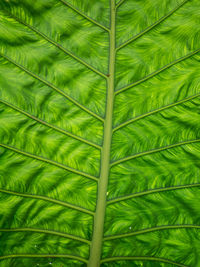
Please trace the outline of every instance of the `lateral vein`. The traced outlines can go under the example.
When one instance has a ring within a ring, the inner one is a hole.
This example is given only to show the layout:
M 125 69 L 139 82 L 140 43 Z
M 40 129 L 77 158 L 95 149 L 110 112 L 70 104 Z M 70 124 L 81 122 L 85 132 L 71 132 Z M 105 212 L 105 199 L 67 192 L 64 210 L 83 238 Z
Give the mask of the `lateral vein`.
M 53 165 L 57 167 L 61 168 L 76 174 L 83 176 L 92 180 L 96 181 L 100 180 L 96 177 L 91 175 L 78 170 L 72 168 L 62 164 L 49 159 L 44 158 L 27 152 L 21 150 L 7 145 L 5 144 L 0 143 L 0 147 L 1 146 L 5 148 L 15 152 L 23 155 L 37 160 L 42 161 L 51 165 Z
M 113 166 L 129 160 L 140 157 L 154 153 L 162 151 L 176 147 L 185 145 L 194 143 L 199 142 L 200 142 L 200 139 L 193 139 L 195 140 L 190 140 L 181 142 L 174 144 L 159 148 L 135 154 L 121 159 L 115 161 L 111 163 L 111 167 Z
M 198 225 L 190 225 L 184 224 L 182 225 L 168 225 L 158 226 L 150 228 L 137 231 L 129 233 L 120 234 L 111 236 L 106 236 L 104 239 L 104 241 L 112 240 L 122 238 L 130 237 L 152 232 L 156 231 L 172 229 L 185 229 L 189 228 L 200 229 L 200 226 Z
M 67 2 L 63 0 L 58 0 L 60 1 L 65 5 L 67 6 L 77 13 L 82 16 L 86 19 L 91 22 L 97 26 L 101 27 L 103 29 L 108 32 L 110 31 L 109 28 L 108 28 L 95 20 L 85 14 L 78 9 L 74 6 Z
M 72 255 L 62 254 L 12 254 L 8 255 L 0 256 L 0 260 L 3 260 L 11 258 L 66 258 L 78 260 L 87 264 L 88 261 L 85 259 L 81 257 Z
M 133 122 L 137 121 L 141 119 L 154 114 L 160 112 L 164 110 L 178 105 L 194 99 L 200 96 L 200 93 L 193 95 L 189 97 L 183 99 L 179 101 L 177 101 L 173 103 L 159 108 L 143 114 L 131 119 L 124 122 L 114 128 L 113 127 L 113 132 L 114 132 L 132 123 Z
M 150 194 L 163 192 L 173 190 L 185 189 L 195 187 L 200 187 L 200 183 L 196 183 L 194 184 L 181 185 L 162 188 L 151 189 L 146 191 L 135 193 L 120 197 L 115 197 L 117 198 L 110 199 L 107 201 L 107 205 L 113 204 L 118 202 L 128 200 L 137 197 L 139 197 Z
M 16 106 L 15 106 L 12 104 L 7 102 L 7 101 L 0 99 L 0 102 L 19 112 L 36 121 L 43 125 L 44 125 L 57 131 L 61 133 L 71 137 L 77 140 L 89 145 L 98 149 L 101 149 L 101 146 L 85 139 L 75 135 L 69 132 L 51 124 L 40 119 L 32 115 Z
M 175 60 L 159 69 L 148 75 L 141 79 L 122 88 L 115 91 L 115 95 L 119 95 L 118 94 L 127 90 L 129 90 L 128 89 L 140 84 L 153 77 L 165 70 L 182 61 L 191 57 L 199 52 L 200 52 L 200 48 L 196 50 L 176 60 Z
M 86 239 L 72 235 L 64 233 L 57 231 L 47 230 L 43 229 L 29 228 L 11 228 L 9 229 L 0 229 L 0 232 L 32 232 L 48 234 L 53 235 L 59 236 L 71 239 L 82 242 L 88 244 L 90 244 L 90 241 Z
M 174 13 L 181 7 L 189 1 L 191 0 L 186 0 L 184 1 L 164 16 L 162 17 L 157 21 L 150 26 L 148 27 L 144 30 L 131 38 L 116 48 L 116 52 L 117 51 L 124 47 L 130 43 L 141 37 L 143 35 L 148 32 L 159 24 L 165 20 Z
M 10 190 L 0 188 L 0 192 L 2 193 L 9 194 L 13 195 L 27 198 L 36 199 L 42 200 L 54 203 L 58 205 L 59 205 L 73 209 L 77 210 L 79 211 L 93 216 L 94 214 L 95 213 L 87 209 L 74 205 L 73 204 L 62 201 L 48 197 L 44 196 L 37 195 L 24 193 L 12 191 Z
M 122 3 L 126 1 L 124 0 L 120 0 L 116 5 L 116 9 L 119 8 L 119 5 L 120 7 Z
M 147 261 L 145 260 L 154 261 L 162 262 L 166 263 L 173 264 L 180 267 L 190 267 L 167 259 L 163 258 L 147 256 L 121 256 L 119 257 L 114 257 L 106 258 L 102 260 L 101 259 L 101 263 L 109 262 L 113 261 L 122 260 L 120 261 L 125 260 L 138 260 Z
M 62 51 L 66 54 L 70 56 L 77 61 L 92 71 L 104 78 L 107 79 L 107 77 L 106 75 L 89 64 L 82 59 L 77 56 L 63 47 L 62 45 L 51 39 L 46 35 L 34 27 L 21 20 L 12 14 L 8 13 L 10 14 L 8 15 L 17 21 L 21 24 L 22 24 L 27 27 L 34 32 L 42 37 L 48 42 L 52 44 Z
M 11 59 L 5 55 L 4 55 L 0 53 L 0 56 L 7 60 L 7 61 L 11 63 L 25 72 L 34 78 L 38 80 L 49 87 L 53 89 L 66 98 L 74 104 L 86 112 L 99 120 L 103 122 L 104 120 L 104 119 L 95 113 L 88 109 L 77 101 L 65 93 L 54 85 L 40 77 L 32 72 L 28 70 L 24 67 Z

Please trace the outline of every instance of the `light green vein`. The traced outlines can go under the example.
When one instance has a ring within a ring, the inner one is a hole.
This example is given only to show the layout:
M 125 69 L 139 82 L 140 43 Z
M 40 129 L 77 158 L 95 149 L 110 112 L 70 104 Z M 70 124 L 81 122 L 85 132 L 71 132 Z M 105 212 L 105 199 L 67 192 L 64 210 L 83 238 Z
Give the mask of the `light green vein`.
M 0 260 L 3 260 L 11 258 L 65 258 L 77 260 L 83 262 L 87 264 L 88 261 L 85 259 L 81 257 L 72 255 L 60 254 L 12 254 L 8 255 L 0 256 Z
M 95 181 L 98 181 L 98 178 L 89 174 L 83 172 L 72 168 L 65 165 L 59 163 L 52 160 L 41 157 L 27 152 L 21 150 L 7 145 L 5 144 L 0 143 L 0 147 L 1 146 L 5 148 L 15 152 L 31 158 L 47 163 L 55 166 L 66 170 L 71 172 L 85 177 Z
M 174 144 L 159 148 L 150 150 L 148 151 L 143 152 L 126 157 L 115 161 L 111 163 L 111 167 L 115 165 L 119 164 L 132 159 L 140 157 L 154 153 L 155 153 L 166 150 L 176 147 L 185 145 L 194 143 L 199 142 L 200 142 L 200 139 L 193 139 L 195 140 L 190 140 L 181 142 Z
M 143 114 L 129 120 L 119 125 L 114 128 L 113 127 L 113 132 L 114 132 L 130 124 L 131 124 L 131 123 L 146 117 L 156 113 L 160 112 L 164 110 L 178 105 L 194 99 L 200 96 L 200 93 L 193 95 L 189 97 L 185 98 L 181 100 L 165 106 L 159 108 Z
M 143 35 L 148 32 L 159 24 L 165 20 L 174 13 L 181 7 L 189 1 L 191 0 L 186 0 L 184 1 L 175 8 L 172 10 L 167 14 L 154 23 L 138 34 L 127 41 L 123 43 L 118 47 L 116 49 L 117 51 L 124 47 L 130 43 L 141 37 Z
M 48 197 L 44 196 L 37 195 L 31 194 L 23 193 L 12 191 L 5 189 L 0 188 L 0 192 L 2 193 L 9 194 L 13 195 L 27 198 L 36 199 L 47 201 L 52 203 L 66 207 L 77 210 L 79 211 L 93 216 L 94 214 L 95 213 L 91 211 L 81 207 L 65 202 Z
M 25 72 L 34 78 L 38 80 L 49 87 L 53 89 L 66 98 L 74 104 L 89 114 L 101 121 L 104 122 L 104 119 L 95 113 L 88 109 L 77 101 L 68 95 L 66 94 L 61 90 L 54 85 L 47 81 L 35 74 L 28 70 L 24 67 L 11 59 L 5 55 L 4 55 L 0 53 L 0 56 L 7 60 L 7 61 L 11 63 Z
M 155 261 L 162 262 L 166 263 L 173 264 L 180 267 L 190 267 L 167 259 L 157 257 L 141 256 L 142 257 L 138 256 L 122 256 L 120 257 L 116 257 L 106 258 L 102 260 L 101 259 L 101 263 L 116 261 L 121 261 L 128 260 L 137 261 L 135 260 L 145 261 L 149 260 L 150 261 Z
M 109 28 L 108 28 L 105 26 L 101 24 L 95 20 L 85 14 L 75 7 L 69 3 L 63 0 L 58 0 L 60 1 L 65 5 L 67 6 L 80 15 L 94 24 L 100 27 L 106 31 L 110 32 L 109 31 Z
M 62 51 L 66 54 L 70 56 L 77 61 L 92 71 L 104 78 L 107 79 L 107 76 L 103 73 L 100 71 L 96 69 L 92 66 L 86 62 L 85 61 L 74 54 L 66 49 L 58 43 L 55 41 L 49 38 L 48 36 L 41 32 L 39 30 L 23 21 L 22 21 L 18 18 L 12 14 L 9 13 L 10 18 L 11 17 L 20 23 L 27 27 L 34 32 L 42 37 L 48 42 L 52 44 Z
M 124 87 L 115 91 L 115 95 L 119 94 L 119 93 L 123 92 L 128 89 L 140 84 L 153 77 L 165 70 L 169 68 L 178 63 L 179 63 L 184 60 L 187 59 L 196 54 L 199 52 L 200 52 L 200 49 L 198 49 L 194 51 L 168 64 L 159 69 L 160 70 L 154 71 L 154 72 L 139 80 Z
M 101 146 L 98 145 L 83 138 L 77 136 L 56 126 L 53 125 L 40 119 L 17 107 L 12 104 L 7 102 L 7 101 L 0 99 L 0 102 L 6 105 L 19 112 L 36 121 L 44 125 L 61 133 L 71 137 L 77 140 L 89 145 L 98 149 L 101 149 Z
M 192 229 L 200 229 L 200 226 L 198 225 L 164 225 L 166 226 L 162 225 L 164 226 L 159 226 L 150 228 L 137 231 L 130 233 L 119 234 L 119 235 L 108 236 L 104 238 L 104 241 L 116 239 L 129 237 L 147 233 L 156 231 L 172 229 L 184 229 L 188 228 Z
M 116 9 L 119 8 L 120 5 L 124 2 L 126 1 L 124 0 L 120 0 L 116 5 Z
M 122 201 L 131 199 L 133 198 L 142 196 L 155 193 L 159 193 L 167 191 L 176 190 L 191 188 L 196 187 L 200 187 L 200 183 L 195 183 L 197 184 L 191 184 L 175 186 L 168 187 L 162 188 L 152 189 L 145 191 L 124 196 L 111 199 L 107 201 L 107 205 L 108 205 Z
M 56 231 L 40 229 L 32 228 L 15 228 L 13 229 L 0 229 L 0 232 L 31 232 L 47 234 L 59 236 L 66 238 L 72 239 L 78 241 L 88 244 L 92 243 L 89 240 L 72 235 Z
M 109 60 L 109 75 L 107 83 L 106 111 L 105 118 L 103 140 L 103 146 L 101 151 L 101 155 L 100 176 L 98 185 L 96 211 L 94 217 L 93 229 L 93 233 L 91 245 L 90 250 L 90 254 L 87 267 L 99 267 L 100 265 L 101 253 L 102 249 L 103 235 L 105 216 L 106 208 L 107 190 L 109 178 L 110 164 L 110 157 L 112 134 L 112 119 L 113 115 L 114 95 L 114 86 L 115 64 L 115 19 L 116 15 L 115 0 L 110 0 L 110 24 Z

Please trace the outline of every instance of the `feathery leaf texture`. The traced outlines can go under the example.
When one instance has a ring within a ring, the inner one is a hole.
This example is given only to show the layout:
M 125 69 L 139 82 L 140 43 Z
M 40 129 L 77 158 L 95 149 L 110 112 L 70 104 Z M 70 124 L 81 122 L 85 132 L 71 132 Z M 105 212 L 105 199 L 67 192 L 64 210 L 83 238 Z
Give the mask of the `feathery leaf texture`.
M 55 266 L 122 267 L 128 266 L 140 267 L 200 267 L 200 92 L 200 0 L 83 0 L 1 0 L 0 5 L 0 267 Z

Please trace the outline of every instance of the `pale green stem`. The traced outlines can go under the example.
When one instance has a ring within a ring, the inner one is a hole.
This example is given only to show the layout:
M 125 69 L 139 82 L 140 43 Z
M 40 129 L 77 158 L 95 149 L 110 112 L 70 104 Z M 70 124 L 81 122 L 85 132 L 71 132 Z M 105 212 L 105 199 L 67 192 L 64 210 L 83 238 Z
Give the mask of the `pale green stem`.
M 108 180 L 110 167 L 110 154 L 112 134 L 112 117 L 113 113 L 114 91 L 114 83 L 115 61 L 115 15 L 116 11 L 115 4 L 115 0 L 111 0 L 111 18 L 110 41 L 110 46 L 109 67 L 108 88 L 107 93 L 107 97 L 106 116 L 104 124 L 104 135 L 103 146 L 101 156 L 101 161 L 100 178 L 98 186 L 98 193 L 96 211 L 94 218 L 94 224 L 93 235 L 90 252 L 90 255 L 88 263 L 88 267 L 99 267 L 100 265 L 101 252 L 102 248 L 103 236 L 104 223 L 106 203 L 107 189 Z

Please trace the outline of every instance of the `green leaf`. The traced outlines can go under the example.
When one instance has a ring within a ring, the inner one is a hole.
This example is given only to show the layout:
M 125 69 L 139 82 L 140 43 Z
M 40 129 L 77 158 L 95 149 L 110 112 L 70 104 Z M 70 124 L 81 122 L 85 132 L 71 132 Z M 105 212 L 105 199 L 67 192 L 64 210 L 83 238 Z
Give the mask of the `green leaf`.
M 106 267 L 130 266 L 157 267 L 200 267 L 200 122 L 200 27 L 200 0 L 109 0 L 34 0 L 0 0 L 0 267 L 52 266 L 59 267 L 71 266 Z

